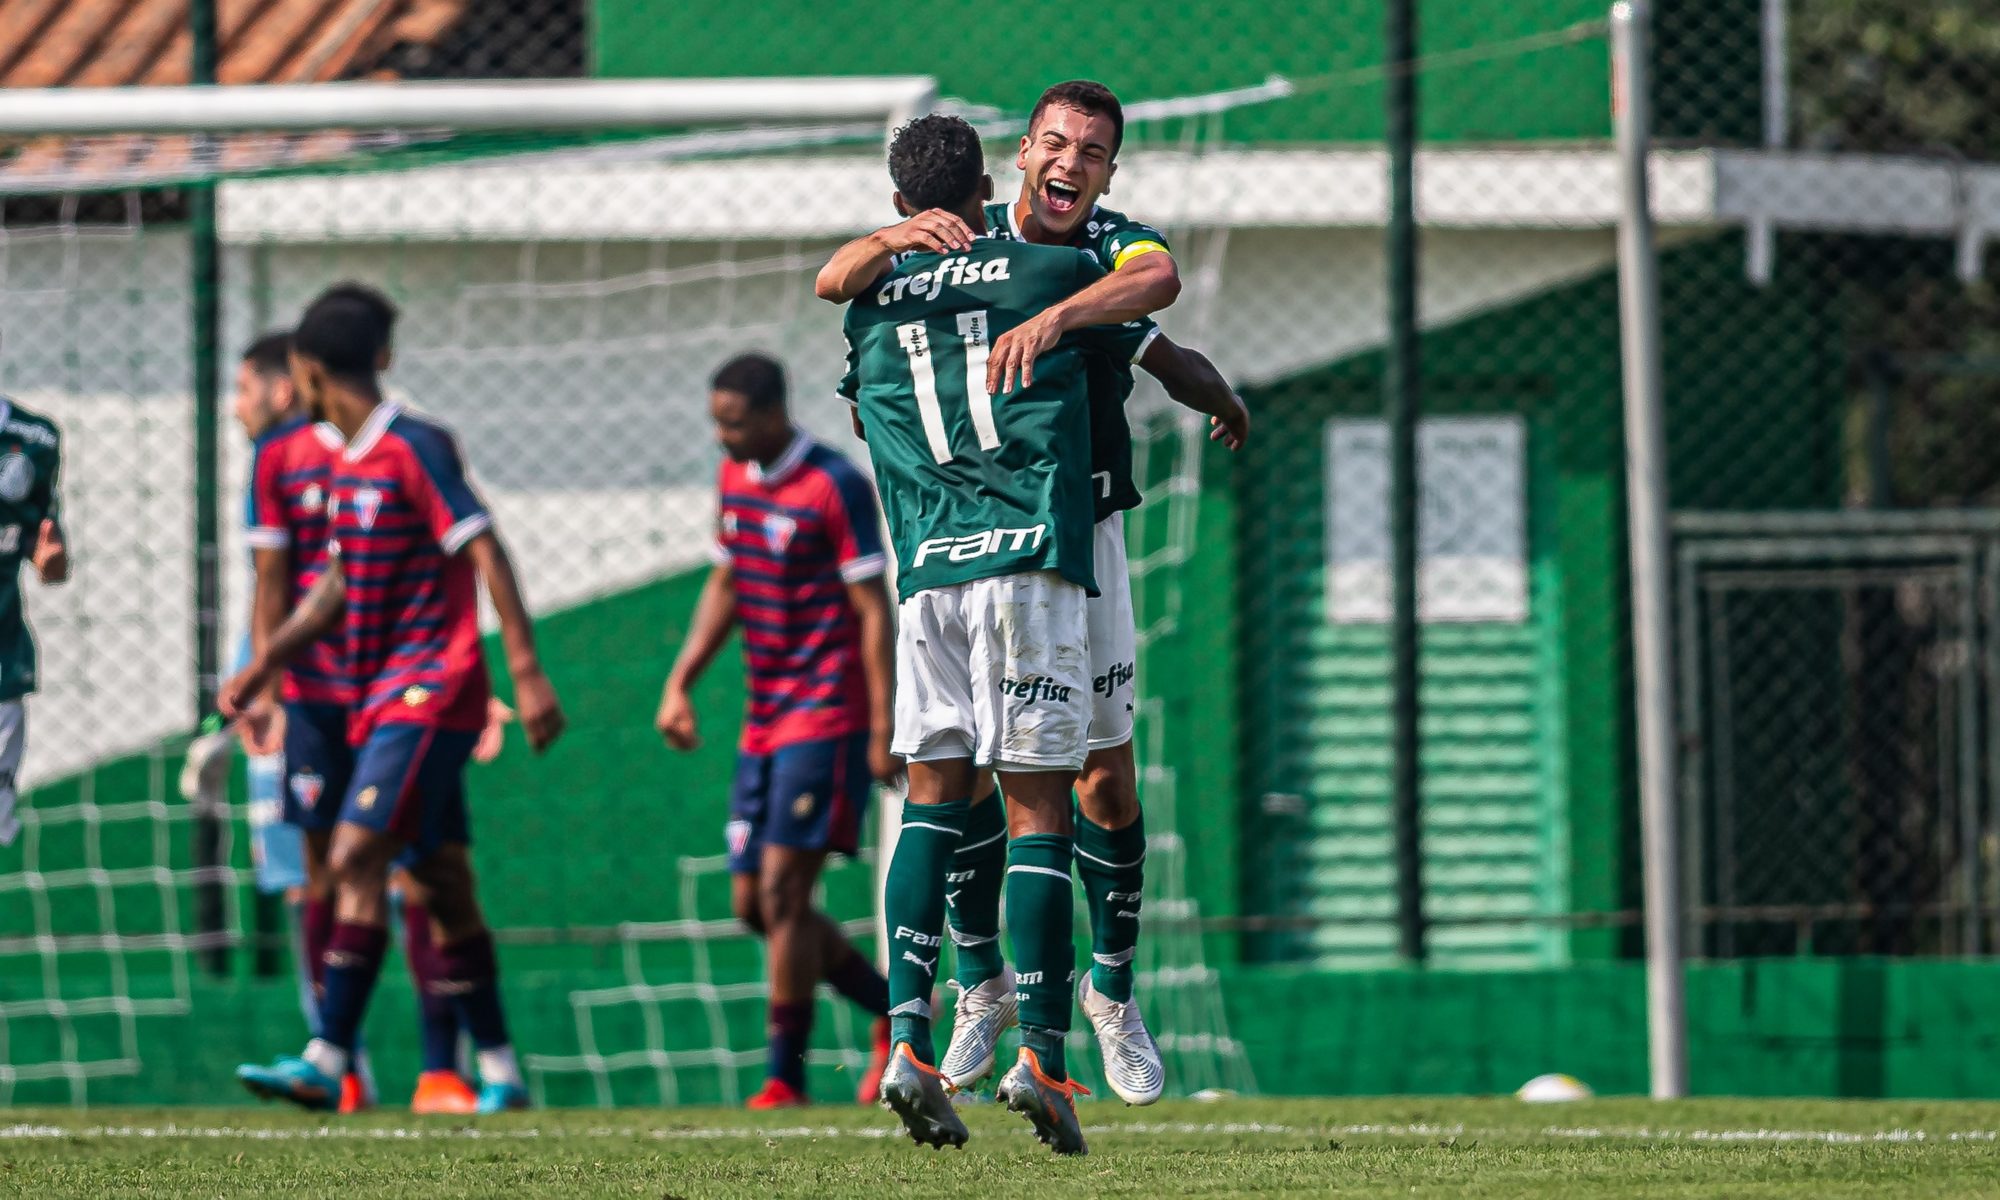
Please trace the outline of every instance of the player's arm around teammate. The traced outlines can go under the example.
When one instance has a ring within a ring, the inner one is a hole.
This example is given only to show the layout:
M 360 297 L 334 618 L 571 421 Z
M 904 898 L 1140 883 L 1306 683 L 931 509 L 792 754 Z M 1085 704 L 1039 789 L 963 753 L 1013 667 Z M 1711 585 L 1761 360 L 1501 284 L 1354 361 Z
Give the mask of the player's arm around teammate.
M 1222 442 L 1229 450 L 1239 450 L 1249 438 L 1250 416 L 1246 405 L 1210 360 L 1198 351 L 1175 344 L 1163 334 L 1151 340 L 1138 364 L 1161 382 L 1171 399 L 1192 410 L 1210 416 L 1211 440 Z
M 962 216 L 938 208 L 924 211 L 844 244 L 815 277 L 815 295 L 835 304 L 846 304 L 884 274 L 899 254 L 922 251 L 941 253 L 970 249 L 975 235 Z

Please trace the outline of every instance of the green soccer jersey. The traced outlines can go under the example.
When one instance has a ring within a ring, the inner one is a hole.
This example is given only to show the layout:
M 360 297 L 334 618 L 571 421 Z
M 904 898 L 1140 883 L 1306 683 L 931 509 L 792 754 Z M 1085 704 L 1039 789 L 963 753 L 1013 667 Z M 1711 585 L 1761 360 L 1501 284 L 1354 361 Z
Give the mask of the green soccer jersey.
M 1135 358 L 1156 330 L 1149 320 L 1077 331 L 1035 362 L 1033 386 L 993 396 L 984 387 L 992 341 L 1105 273 L 1093 260 L 1075 250 L 983 237 L 965 254 L 911 254 L 849 306 L 845 319 L 850 368 L 840 390 L 859 410 L 898 561 L 900 596 L 985 577 L 1051 570 L 1094 593 L 1089 408 L 1085 362 L 1090 355 Z
M 36 651 L 24 618 L 20 581 L 22 563 L 31 555 L 44 520 L 59 517 L 58 493 L 59 435 L 53 423 L 0 397 L 0 701 L 12 700 L 36 690 Z
M 1092 452 L 1091 461 L 1097 520 L 1138 506 L 1143 498 L 1133 478 L 1133 447 L 1125 406 L 1134 386 L 1131 359 L 1092 354 L 1087 361 Z M 1107 272 L 1117 269 L 1136 256 L 1170 250 L 1163 233 L 1115 211 L 1096 205 L 1086 220 L 1080 223 L 1066 245 L 1085 251 Z M 984 214 L 994 237 L 1020 240 L 1012 203 L 987 204 Z

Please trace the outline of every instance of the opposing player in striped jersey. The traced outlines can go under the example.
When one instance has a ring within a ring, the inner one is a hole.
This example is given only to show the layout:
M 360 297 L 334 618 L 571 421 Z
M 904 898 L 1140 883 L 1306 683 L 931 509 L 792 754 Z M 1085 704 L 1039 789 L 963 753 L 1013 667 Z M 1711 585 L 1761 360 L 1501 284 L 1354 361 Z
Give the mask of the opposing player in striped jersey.
M 300 921 L 302 964 L 309 982 L 313 1028 L 323 987 L 324 956 L 335 922 L 332 882 L 325 863 L 340 802 L 351 776 L 353 755 L 347 741 L 348 693 L 341 638 L 335 636 L 313 645 L 248 710 L 239 726 L 250 761 L 253 825 L 258 831 L 260 881 L 278 881 L 285 866 L 304 875 Z M 236 415 L 253 440 L 245 534 L 255 569 L 250 629 L 242 665 L 259 651 L 314 584 L 325 564 L 332 469 L 344 441 L 332 426 L 311 420 L 289 377 L 290 334 L 270 332 L 246 349 L 236 380 Z M 411 1104 L 420 1113 L 470 1112 L 477 1100 L 455 1069 L 460 1025 L 448 999 L 420 890 L 403 887 L 404 952 L 418 996 L 423 1065 Z M 341 284 L 332 294 L 349 296 L 381 322 L 385 347 L 392 337 L 396 313 L 370 289 Z M 358 1054 L 342 1083 L 341 1112 L 355 1111 L 372 1103 L 372 1089 Z M 256 816 L 267 803 L 282 815 L 281 824 L 257 827 Z
M 309 649 L 236 723 L 247 756 L 253 851 L 260 887 L 298 881 L 298 946 L 310 1028 L 316 1033 L 324 954 L 334 921 L 331 881 L 325 866 L 333 820 L 318 804 L 330 777 L 336 790 L 343 788 L 349 759 L 345 730 L 347 707 L 336 639 L 326 639 Z M 327 494 L 332 460 L 340 445 L 338 433 L 311 420 L 292 386 L 289 369 L 290 334 L 274 331 L 249 345 L 237 367 L 235 412 L 251 442 L 250 483 L 246 491 L 245 538 L 253 556 L 251 620 L 237 667 L 245 667 L 317 578 L 325 559 Z M 359 1052 L 342 1082 L 341 1110 L 354 1111 L 369 1105 L 373 1090 Z
M 384 399 L 377 377 L 389 341 L 380 297 L 362 298 L 346 287 L 324 295 L 309 306 L 293 336 L 293 379 L 315 416 L 335 426 L 346 441 L 333 466 L 329 495 L 331 531 L 327 564 L 305 597 L 244 671 L 227 683 L 220 697 L 226 715 L 240 715 L 281 671 L 327 634 L 340 630 L 353 760 L 329 854 L 337 917 L 326 954 L 320 1032 L 300 1056 L 237 1069 L 250 1091 L 315 1109 L 330 1108 L 351 1057 L 388 941 L 388 874 L 404 851 L 432 916 L 445 987 L 473 1041 L 482 1082 L 478 1112 L 524 1107 L 528 1100 L 502 1010 L 493 942 L 474 892 L 463 769 L 486 722 L 490 689 L 478 629 L 477 588 L 483 578 L 500 623 L 521 722 L 531 747 L 540 752 L 561 733 L 564 718 L 535 650 L 532 628 L 512 568 L 448 432 Z
M 742 626 L 749 687 L 726 831 L 735 914 L 766 941 L 770 987 L 767 1084 L 748 1104 L 755 1110 L 805 1104 L 805 1056 L 820 978 L 876 1018 L 875 1053 L 860 1086 L 861 1103 L 874 1104 L 888 1053 L 887 984 L 812 900 L 828 852 L 855 855 L 872 784 L 901 774 L 890 748 L 893 634 L 876 500 L 870 483 L 851 462 L 790 423 L 783 367 L 767 356 L 746 353 L 725 363 L 713 376 L 710 409 L 726 457 L 720 469 L 714 563 L 663 694 L 656 724 L 670 745 L 685 752 L 700 745 L 691 690 L 735 626 Z
M 26 726 L 25 698 L 38 687 L 37 653 L 25 618 L 20 586 L 20 568 L 25 560 L 45 586 L 67 581 L 70 565 L 61 519 L 58 481 L 61 458 L 61 437 L 54 423 L 0 395 L 0 846 L 12 845 L 22 827 L 16 812 L 19 770 L 25 750 Z
M 1088 604 L 1092 686 L 1089 756 L 1077 781 L 1076 862 L 1092 924 L 1093 968 L 1079 985 L 1079 1001 L 1097 1033 L 1108 1083 L 1129 1104 L 1151 1104 L 1164 1090 L 1163 1063 L 1138 1007 L 1132 967 L 1139 931 L 1145 840 L 1132 747 L 1136 638 L 1122 514 L 1142 501 L 1132 475 L 1132 440 L 1124 406 L 1133 389 L 1132 362 L 1097 353 L 1087 357 L 1098 592 Z M 985 235 L 1081 250 L 1109 274 L 996 339 L 988 360 L 988 388 L 999 393 L 1013 378 L 1032 379 L 1036 361 L 1073 330 L 1146 316 L 1173 303 L 1181 283 L 1167 240 L 1159 231 L 1096 203 L 1109 189 L 1123 132 L 1122 108 L 1110 90 L 1085 80 L 1050 87 L 1036 103 L 1016 161 L 1024 176 L 1017 199 L 983 206 Z M 993 1070 L 998 1036 L 1017 1020 L 1016 988 L 998 946 L 1002 878 L 1006 861 L 1006 825 L 1001 806 L 976 797 L 952 874 L 955 890 L 949 916 L 960 992 L 951 1044 L 941 1067 L 955 1085 L 968 1085 Z M 824 299 L 848 299 L 901 253 L 966 249 L 975 235 L 972 225 L 950 212 L 930 211 L 847 244 L 821 272 L 816 289 Z M 1192 378 L 1161 377 L 1173 399 L 1211 416 L 1218 438 L 1234 450 L 1248 434 L 1248 412 L 1205 358 L 1186 352 L 1197 371 Z

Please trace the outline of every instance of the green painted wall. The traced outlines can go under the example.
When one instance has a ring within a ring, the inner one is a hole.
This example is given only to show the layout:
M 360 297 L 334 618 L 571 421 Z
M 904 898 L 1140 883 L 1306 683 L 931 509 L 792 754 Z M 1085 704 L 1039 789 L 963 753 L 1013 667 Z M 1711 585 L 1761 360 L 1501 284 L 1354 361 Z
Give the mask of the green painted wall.
M 1622 451 L 1615 282 L 1608 273 L 1424 334 L 1424 411 L 1437 414 L 1519 412 L 1529 420 L 1531 605 L 1543 676 L 1531 735 L 1543 754 L 1552 815 L 1567 846 L 1565 911 L 1609 911 L 1636 905 L 1626 606 L 1623 593 Z M 1745 280 L 1741 246 L 1730 238 L 1673 248 L 1661 262 L 1672 500 L 1676 508 L 1829 507 L 1841 498 L 1844 345 L 1836 298 L 1813 286 L 1796 254 L 1765 289 Z M 1258 391 L 1250 400 L 1262 417 L 1258 438 L 1237 460 L 1246 711 L 1243 739 L 1245 787 L 1252 797 L 1304 795 L 1305 809 L 1291 813 L 1254 807 L 1244 847 L 1247 912 L 1295 912 L 1312 891 L 1302 856 L 1316 808 L 1333 800 L 1313 793 L 1311 758 L 1331 734 L 1313 726 L 1318 665 L 1330 654 L 1323 617 L 1324 473 L 1322 430 L 1329 417 L 1380 413 L 1379 356 L 1369 352 Z M 1623 934 L 1580 930 L 1570 936 L 1570 953 L 1587 958 L 1619 953 Z M 1254 939 L 1254 958 L 1290 958 L 1300 953 L 1295 938 Z M 1440 655 L 1461 632 L 1442 626 L 1426 631 L 1426 652 Z M 1446 750 L 1433 729 L 1426 729 L 1426 756 Z
M 1229 974 L 1225 984 L 1233 1034 L 1246 1040 L 1262 1090 L 1283 1094 L 1505 1093 L 1543 1072 L 1569 1072 L 1606 1094 L 1642 1094 L 1647 1090 L 1644 970 L 1636 962 L 1612 962 L 1536 972 L 1475 973 L 1441 971 L 1346 973 L 1244 968 Z M 2000 1032 L 1988 1017 L 2000 963 L 1859 959 L 1749 960 L 1691 965 L 1687 972 L 1691 1088 L 1699 1095 L 1985 1098 L 2000 1094 Z M 1268 1013 L 1312 1014 L 1308 1020 L 1272 1021 Z
M 1050 0 L 1030 0 L 985 12 L 945 0 L 910 0 L 889 10 L 862 0 L 595 0 L 591 27 L 595 72 L 613 77 L 932 73 L 946 94 L 1024 114 L 1044 86 L 1078 75 L 1102 80 L 1129 101 L 1256 85 L 1275 73 L 1297 81 L 1320 81 L 1305 95 L 1229 115 L 1228 136 L 1252 141 L 1377 140 L 1383 135 L 1380 81 L 1362 78 L 1381 63 L 1384 17 L 1374 0 L 1323 0 L 1298 6 L 1246 0 L 1161 5 L 1140 0 L 1106 0 L 1084 9 Z M 1608 136 L 1608 56 L 1601 39 L 1465 60 L 1424 76 L 1423 136 L 1440 140 L 1564 139 Z M 1419 6 L 1424 52 L 1441 56 L 1603 18 L 1607 6 L 1597 0 L 1425 0 Z

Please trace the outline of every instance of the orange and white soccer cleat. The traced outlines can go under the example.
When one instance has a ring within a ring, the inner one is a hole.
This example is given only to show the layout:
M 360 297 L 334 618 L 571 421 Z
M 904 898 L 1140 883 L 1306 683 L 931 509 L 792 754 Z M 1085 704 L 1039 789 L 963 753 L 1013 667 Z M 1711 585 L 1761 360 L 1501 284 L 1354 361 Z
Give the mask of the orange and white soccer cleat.
M 419 1075 L 410 1105 L 412 1113 L 424 1115 L 466 1115 L 476 1112 L 478 1096 L 467 1081 L 455 1071 L 446 1069 L 424 1071 Z

